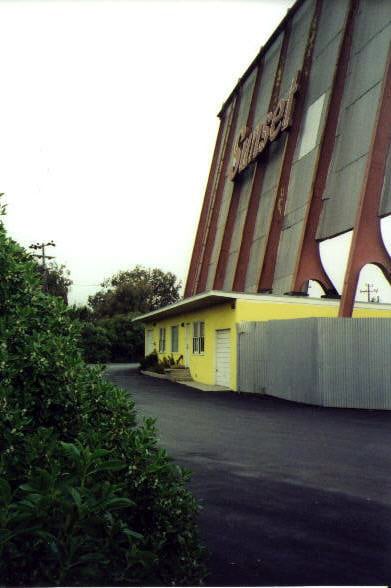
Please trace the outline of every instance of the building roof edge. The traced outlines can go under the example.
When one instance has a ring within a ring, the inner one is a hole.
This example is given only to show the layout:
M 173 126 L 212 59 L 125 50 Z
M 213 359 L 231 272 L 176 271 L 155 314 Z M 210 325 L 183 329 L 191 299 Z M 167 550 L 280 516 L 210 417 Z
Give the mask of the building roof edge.
M 205 308 L 211 305 L 227 303 L 233 300 L 238 301 L 242 300 L 247 301 L 261 303 L 271 302 L 285 304 L 308 304 L 324 306 L 339 306 L 340 301 L 333 299 L 322 299 L 303 296 L 296 296 L 265 294 L 251 294 L 236 292 L 226 292 L 215 290 L 211 290 L 181 300 L 175 303 L 144 314 L 132 319 L 132 322 L 150 322 L 162 318 L 176 315 L 185 312 L 189 312 Z M 355 302 L 355 309 L 391 310 L 391 304 L 359 302 Z

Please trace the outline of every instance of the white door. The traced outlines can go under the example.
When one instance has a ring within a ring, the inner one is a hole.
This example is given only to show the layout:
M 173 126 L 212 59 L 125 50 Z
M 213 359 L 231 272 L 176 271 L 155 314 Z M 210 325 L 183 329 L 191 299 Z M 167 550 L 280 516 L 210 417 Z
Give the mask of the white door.
M 190 347 L 192 343 L 191 323 L 186 323 L 185 328 L 185 344 L 184 359 L 184 363 L 185 367 L 189 367 L 190 357 Z
M 222 385 L 220 386 L 230 387 L 230 375 L 231 353 L 231 333 L 230 329 L 226 329 L 222 330 L 216 330 L 216 385 Z
M 145 345 L 145 354 L 146 356 L 152 353 L 153 351 L 153 330 L 146 330 Z

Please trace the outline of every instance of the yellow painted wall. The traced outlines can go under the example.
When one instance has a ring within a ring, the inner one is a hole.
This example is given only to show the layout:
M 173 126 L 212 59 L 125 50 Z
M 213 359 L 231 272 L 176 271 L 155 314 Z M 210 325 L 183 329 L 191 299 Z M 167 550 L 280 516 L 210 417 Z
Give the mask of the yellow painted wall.
M 237 322 L 244 321 L 264 321 L 302 318 L 321 317 L 336 317 L 338 314 L 338 306 L 333 306 L 322 304 L 311 304 L 300 302 L 295 303 L 274 302 L 268 301 L 262 302 L 247 300 L 237 300 L 237 307 L 236 318 Z
M 354 308 L 353 313 L 353 317 L 356 318 L 391 318 L 391 310 L 367 309 L 366 307 L 365 309 L 359 308 Z
M 339 301 L 316 301 L 309 303 L 306 298 L 301 302 L 282 302 L 265 301 L 265 302 L 246 300 L 237 300 L 236 321 L 256 321 L 277 320 L 318 317 L 338 317 Z M 355 307 L 353 313 L 353 318 L 391 318 L 391 309 L 361 308 Z
M 230 387 L 235 389 L 236 385 L 236 337 L 235 310 L 231 308 L 231 303 L 216 305 L 207 308 L 189 313 L 185 313 L 163 320 L 156 321 L 156 325 L 149 324 L 146 329 L 153 329 L 153 337 L 154 347 L 160 359 L 171 354 L 170 326 L 179 325 L 179 352 L 173 354 L 176 360 L 180 355 L 186 356 L 185 348 L 186 330 L 186 324 L 189 324 L 189 367 L 193 380 L 208 384 L 215 385 L 215 359 L 216 329 L 231 329 L 231 360 Z M 205 350 L 203 354 L 192 354 L 193 323 L 196 321 L 205 321 Z M 166 327 L 166 349 L 165 353 L 159 353 L 159 329 Z
M 186 342 L 186 324 L 189 324 L 189 360 L 188 364 L 193 380 L 207 384 L 215 384 L 216 329 L 231 329 L 231 362 L 230 387 L 236 391 L 237 356 L 236 351 L 237 338 L 236 323 L 243 321 L 260 321 L 322 317 L 338 317 L 338 302 L 324 301 L 310 303 L 306 301 L 282 302 L 267 300 L 263 302 L 247 300 L 236 300 L 236 307 L 232 308 L 231 302 L 226 304 L 214 305 L 201 310 L 185 313 L 169 318 L 150 323 L 146 326 L 146 330 L 153 330 L 153 346 L 157 353 L 159 349 L 159 328 L 166 327 L 166 349 L 164 353 L 158 353 L 160 359 L 171 354 L 171 326 L 178 325 L 178 352 L 173 354 L 176 361 L 181 355 L 186 358 L 185 346 Z M 204 354 L 192 354 L 193 321 L 205 321 L 205 349 Z M 391 318 L 391 309 L 384 310 L 367 308 L 356 308 L 353 315 L 355 318 L 376 317 Z

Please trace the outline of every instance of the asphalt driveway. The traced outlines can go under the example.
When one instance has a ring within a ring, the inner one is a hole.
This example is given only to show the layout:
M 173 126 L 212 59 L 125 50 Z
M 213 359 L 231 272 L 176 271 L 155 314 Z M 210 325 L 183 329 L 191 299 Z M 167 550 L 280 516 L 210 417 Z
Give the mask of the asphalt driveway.
M 203 507 L 200 519 L 201 535 L 210 552 L 208 586 L 334 585 L 370 585 L 391 583 L 391 412 L 331 409 L 299 405 L 266 397 L 249 397 L 227 392 L 207 393 L 176 384 L 139 375 L 135 369 L 123 366 L 109 366 L 108 375 L 111 380 L 132 393 L 139 414 L 156 417 L 161 444 L 177 462 L 193 471 L 192 489 Z

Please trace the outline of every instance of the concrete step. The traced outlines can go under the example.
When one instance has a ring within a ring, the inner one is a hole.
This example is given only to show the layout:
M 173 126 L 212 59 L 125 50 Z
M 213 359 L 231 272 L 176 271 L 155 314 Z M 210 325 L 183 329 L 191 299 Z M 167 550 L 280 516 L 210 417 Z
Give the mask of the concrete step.
M 192 381 L 192 379 L 189 368 L 167 368 L 169 369 L 165 369 L 165 373 L 171 381 L 181 381 L 179 382 L 188 381 Z

